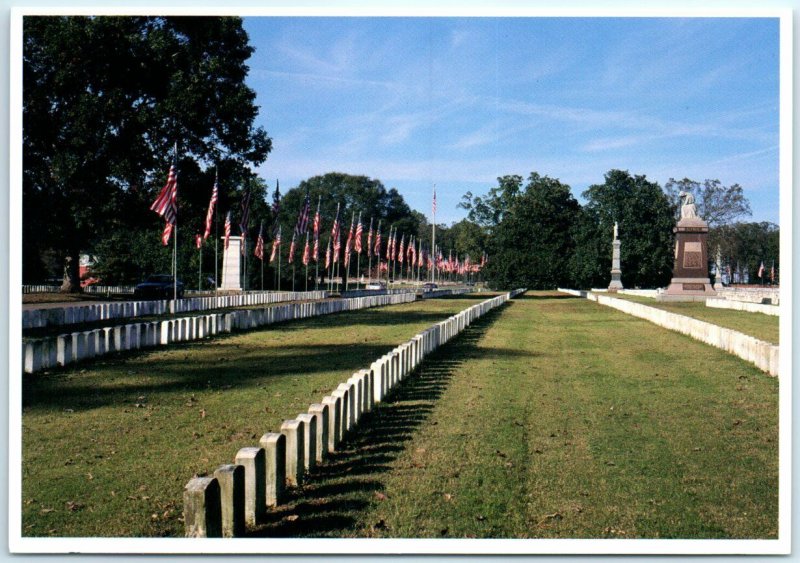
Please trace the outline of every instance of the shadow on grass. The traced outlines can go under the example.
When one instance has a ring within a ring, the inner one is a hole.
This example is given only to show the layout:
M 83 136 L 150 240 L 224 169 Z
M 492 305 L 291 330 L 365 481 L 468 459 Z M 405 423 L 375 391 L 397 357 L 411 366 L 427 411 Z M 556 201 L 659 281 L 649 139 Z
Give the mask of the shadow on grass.
M 477 343 L 499 316 L 502 308 L 493 311 L 472 325 L 449 345 L 433 354 L 380 405 L 361 419 L 357 428 L 342 445 L 340 450 L 333 454 L 309 476 L 303 487 L 289 490 L 285 502 L 279 507 L 269 512 L 261 525 L 249 533 L 249 537 L 348 537 L 370 535 L 370 527 L 381 528 L 382 522 L 361 522 L 359 513 L 380 501 L 380 496 L 385 488 L 384 476 L 392 469 L 392 464 L 406 449 L 417 431 L 424 425 L 455 374 L 466 359 L 477 353 Z

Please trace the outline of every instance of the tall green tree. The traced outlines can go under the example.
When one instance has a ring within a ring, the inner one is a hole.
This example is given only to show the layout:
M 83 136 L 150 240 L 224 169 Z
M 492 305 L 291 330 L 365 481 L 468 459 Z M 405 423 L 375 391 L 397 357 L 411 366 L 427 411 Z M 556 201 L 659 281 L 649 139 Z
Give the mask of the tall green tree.
M 497 178 L 498 185 L 490 189 L 484 197 L 474 195 L 469 191 L 464 194 L 458 206 L 468 211 L 468 218 L 489 231 L 500 224 L 516 198 L 521 193 L 523 185 L 523 177 L 518 175 L 506 175 Z
M 510 199 L 510 204 L 503 212 L 500 222 L 492 231 L 490 258 L 485 273 L 491 285 L 499 288 L 526 287 L 532 289 L 549 289 L 570 283 L 568 261 L 574 249 L 573 232 L 575 219 L 581 207 L 571 194 L 568 186 L 555 179 L 532 172 L 523 191 Z
M 605 174 L 605 183 L 590 186 L 583 194 L 588 221 L 582 226 L 580 259 L 592 265 L 596 272 L 605 272 L 601 284 L 607 285 L 610 279 L 612 251 L 613 225 L 618 222 L 621 244 L 621 260 L 622 282 L 625 287 L 639 287 L 648 288 L 663 287 L 669 283 L 674 263 L 673 246 L 674 236 L 672 230 L 675 224 L 675 208 L 657 183 L 649 181 L 644 175 L 631 175 L 628 171 L 612 170 Z M 597 282 L 598 278 L 591 271 L 585 274 L 587 279 Z M 594 235 L 591 227 L 593 223 Z
M 744 216 L 751 216 L 751 211 L 749 202 L 745 196 L 742 187 L 738 184 L 726 186 L 716 179 L 707 179 L 702 183 L 686 178 L 680 180 L 670 179 L 663 188 L 671 204 L 678 210 L 680 203 L 680 191 L 691 193 L 694 197 L 698 215 L 708 223 L 710 229 L 734 222 Z
M 265 161 L 272 142 L 263 129 L 255 127 L 255 92 L 244 83 L 248 70 L 246 62 L 253 52 L 239 17 L 123 17 L 25 16 L 23 23 L 23 276 L 28 279 L 40 273 L 39 256 L 50 247 L 65 261 L 63 290 L 78 290 L 78 258 L 81 251 L 94 251 L 96 243 L 120 238 L 119 231 L 138 232 L 163 229 L 163 221 L 148 209 L 165 181 L 174 143 L 179 147 L 178 235 L 182 247 L 192 238 L 197 227 L 182 228 L 207 202 L 210 194 L 209 169 L 217 166 L 238 189 L 252 175 L 248 169 Z

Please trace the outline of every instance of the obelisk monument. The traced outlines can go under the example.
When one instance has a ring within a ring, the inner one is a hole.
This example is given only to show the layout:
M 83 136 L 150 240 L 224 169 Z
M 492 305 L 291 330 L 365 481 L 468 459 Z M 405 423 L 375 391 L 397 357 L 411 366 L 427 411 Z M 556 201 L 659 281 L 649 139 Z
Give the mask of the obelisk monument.
M 612 254 L 612 258 L 611 281 L 608 287 L 608 292 L 616 292 L 621 289 L 623 289 L 623 284 L 621 283 L 620 254 L 620 249 L 621 243 L 618 237 L 618 223 L 615 221 L 613 229 Z
M 229 239 L 229 245 L 224 251 L 223 257 L 222 278 L 222 284 L 219 289 L 226 290 L 234 290 L 239 291 L 242 289 L 241 284 L 241 237 L 230 236 Z

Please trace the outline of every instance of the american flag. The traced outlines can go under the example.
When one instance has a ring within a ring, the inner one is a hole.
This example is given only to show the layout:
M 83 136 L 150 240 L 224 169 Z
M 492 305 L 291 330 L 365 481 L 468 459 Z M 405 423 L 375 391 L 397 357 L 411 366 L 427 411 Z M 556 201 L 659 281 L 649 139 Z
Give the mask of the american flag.
M 201 235 L 200 234 L 196 234 L 195 239 L 196 244 L 196 248 L 201 249 L 203 241 L 203 239 Z
M 162 244 L 166 246 L 168 243 L 177 218 L 177 173 L 174 161 L 169 170 L 167 182 L 150 208 L 165 219 L 166 223 L 162 236 Z
M 310 259 L 310 253 L 309 236 L 307 231 L 306 233 L 306 237 L 304 249 L 302 257 L 302 263 L 306 266 L 308 266 Z
M 388 261 L 393 260 L 394 256 L 395 232 L 394 234 L 391 226 L 387 241 L 386 260 Z
M 437 203 L 436 192 L 435 183 L 433 187 L 433 192 L 432 209 L 434 217 L 437 209 Z
M 373 254 L 372 250 L 373 232 L 373 220 L 371 217 L 370 221 L 370 225 L 368 233 L 366 251 L 367 249 L 367 257 L 369 257 Z
M 761 279 L 764 271 L 764 266 L 763 261 L 762 261 L 759 268 L 757 276 Z
M 294 256 L 296 243 L 296 234 L 297 233 L 293 232 L 291 241 L 290 246 L 288 258 L 288 263 L 293 263 Z
M 339 218 L 340 208 L 338 203 L 337 205 L 337 210 L 331 232 L 331 239 L 332 243 L 329 241 L 333 246 L 333 261 L 338 263 L 340 248 L 340 231 Z
M 263 262 L 264 258 L 264 250 L 263 227 L 263 220 L 260 225 L 259 231 L 255 248 L 254 255 L 258 258 Z
M 774 261 L 773 261 L 771 266 L 770 273 L 770 278 L 771 282 L 774 282 L 775 276 L 775 270 Z
M 346 240 L 344 262 L 345 268 L 349 267 L 350 258 L 350 254 L 352 250 L 353 239 L 354 231 L 354 221 L 355 217 L 353 211 L 351 218 L 351 223 L 347 238 Z
M 241 204 L 242 215 L 240 224 L 240 228 L 242 240 L 241 249 L 241 253 L 244 257 L 246 245 L 247 233 L 249 226 L 249 218 L 250 196 L 251 195 L 249 187 L 245 190 Z
M 317 210 L 314 217 L 313 226 L 314 247 L 313 252 L 313 258 L 315 262 L 318 262 L 319 254 L 319 237 L 321 225 L 320 207 L 321 199 L 321 195 L 318 200 L 318 205 Z
M 229 242 L 231 234 L 232 226 L 231 217 L 231 213 L 232 212 L 228 211 L 226 217 L 224 228 L 224 236 L 225 234 L 224 243 L 224 248 L 227 250 L 229 246 Z
M 355 236 L 354 248 L 356 253 L 360 254 L 362 251 L 362 243 L 363 231 L 361 219 L 361 213 L 359 213 L 359 216 L 356 229 Z
M 401 235 L 401 239 L 397 257 L 398 261 L 399 260 L 400 264 L 402 264 L 404 260 L 404 235 Z
M 273 244 L 269 262 L 273 263 L 279 250 L 281 243 L 281 228 L 279 224 L 277 231 L 273 240 Z
M 303 235 L 307 230 L 309 218 L 310 210 L 310 203 L 309 194 L 307 190 L 305 197 L 295 228 L 295 235 Z
M 329 238 L 327 245 L 325 257 L 325 269 L 327 269 L 330 267 L 331 257 L 331 242 Z
M 210 236 L 212 223 L 213 221 L 215 208 L 218 198 L 218 185 L 216 177 L 215 182 L 213 187 L 205 224 L 205 231 L 203 237 L 204 240 Z
M 379 223 L 376 230 L 375 241 L 374 253 L 379 259 L 381 255 L 381 234 L 380 229 L 381 225 L 381 221 L 379 218 Z

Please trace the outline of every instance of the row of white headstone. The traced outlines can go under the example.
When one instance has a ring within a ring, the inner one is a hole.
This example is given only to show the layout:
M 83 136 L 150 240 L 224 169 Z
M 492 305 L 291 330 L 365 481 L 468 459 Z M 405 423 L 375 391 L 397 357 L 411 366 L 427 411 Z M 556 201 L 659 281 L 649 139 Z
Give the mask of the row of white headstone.
M 771 376 L 778 376 L 780 369 L 780 347 L 734 330 L 696 319 L 639 303 L 584 291 L 558 288 L 560 291 L 588 299 L 636 317 L 641 318 L 667 329 L 678 332 L 734 355 L 754 365 Z
M 30 309 L 22 311 L 22 319 L 23 329 L 49 327 L 117 319 L 133 318 L 143 316 L 190 312 L 292 301 L 326 299 L 330 294 L 326 291 L 309 291 L 307 292 L 251 292 L 233 295 L 185 298 L 176 300 L 153 300 L 101 303 L 88 305 Z
M 362 416 L 375 408 L 394 388 L 411 374 L 426 356 L 459 334 L 475 320 L 523 291 L 519 289 L 476 304 L 418 334 L 371 364 L 370 368 L 360 370 L 322 399 L 294 419 L 284 421 L 278 432 L 263 434 L 257 446 L 242 448 L 236 453 L 233 464 L 221 465 L 212 475 L 192 478 L 184 488 L 184 511 L 186 537 L 237 537 L 262 523 L 268 509 L 277 506 L 284 500 L 286 488 L 300 486 L 307 475 L 328 457 L 355 430 Z
M 256 309 L 249 309 L 157 321 L 134 323 L 85 331 L 78 331 L 53 337 L 25 340 L 22 344 L 23 369 L 26 374 L 57 366 L 63 366 L 79 361 L 115 352 L 166 345 L 176 342 L 190 341 L 236 330 L 246 330 L 274 323 L 378 306 L 413 302 L 417 296 L 413 293 L 293 303 Z

